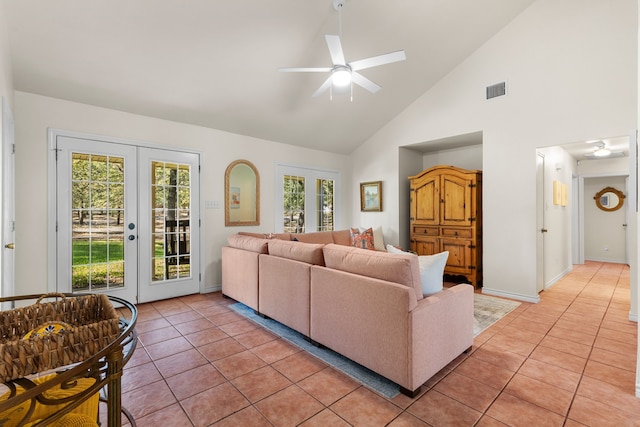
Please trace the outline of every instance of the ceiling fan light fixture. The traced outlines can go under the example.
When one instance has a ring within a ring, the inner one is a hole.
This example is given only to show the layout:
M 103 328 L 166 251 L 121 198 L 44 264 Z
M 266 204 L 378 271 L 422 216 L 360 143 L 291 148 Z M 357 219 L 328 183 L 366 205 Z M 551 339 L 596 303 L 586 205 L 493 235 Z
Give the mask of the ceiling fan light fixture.
M 600 148 L 598 148 L 593 154 L 598 157 L 605 157 L 610 155 L 611 154 L 610 150 L 609 150 L 604 147 Z
M 336 67 L 332 72 L 332 81 L 333 85 L 340 87 L 344 87 L 351 84 L 351 73 L 349 69 L 345 67 Z
M 594 156 L 599 157 L 605 157 L 610 155 L 611 151 L 610 150 L 606 148 L 604 141 L 600 141 L 595 143 L 596 148 L 594 152 L 593 153 Z

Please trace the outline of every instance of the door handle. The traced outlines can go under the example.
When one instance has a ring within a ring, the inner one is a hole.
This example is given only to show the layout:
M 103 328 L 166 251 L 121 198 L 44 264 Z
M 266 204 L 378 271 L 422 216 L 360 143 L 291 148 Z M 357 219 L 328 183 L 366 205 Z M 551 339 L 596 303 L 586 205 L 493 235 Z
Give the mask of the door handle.
M 8 243 L 7 245 L 6 243 L 4 247 L 8 249 L 15 249 L 15 244 L 13 243 Z
M 128 238 L 128 240 L 132 241 L 135 240 L 136 236 L 135 238 L 135 235 L 129 235 Z
M 539 231 L 542 233 L 545 233 L 549 231 L 545 228 L 543 228 Z

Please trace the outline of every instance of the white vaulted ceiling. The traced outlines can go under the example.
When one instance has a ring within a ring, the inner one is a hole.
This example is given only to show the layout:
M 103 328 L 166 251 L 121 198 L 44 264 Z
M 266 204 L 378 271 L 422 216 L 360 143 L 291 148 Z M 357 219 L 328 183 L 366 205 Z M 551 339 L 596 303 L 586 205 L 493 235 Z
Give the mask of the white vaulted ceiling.
M 128 112 L 209 127 L 250 136 L 339 153 L 349 153 L 407 107 L 533 2 L 528 0 L 347 0 L 343 10 L 343 46 L 347 62 L 404 49 L 408 60 L 362 71 L 363 75 L 383 87 L 374 95 L 354 85 L 353 103 L 347 96 L 311 96 L 328 76 L 315 73 L 278 73 L 279 67 L 326 67 L 331 65 L 324 34 L 338 34 L 338 15 L 329 0 L 3 0 L 8 28 L 15 89 Z

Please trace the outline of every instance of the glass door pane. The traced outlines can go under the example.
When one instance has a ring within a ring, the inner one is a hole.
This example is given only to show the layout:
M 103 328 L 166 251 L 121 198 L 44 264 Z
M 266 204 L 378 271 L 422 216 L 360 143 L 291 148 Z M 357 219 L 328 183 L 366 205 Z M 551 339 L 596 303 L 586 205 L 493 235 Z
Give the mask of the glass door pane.
M 317 200 L 316 205 L 316 212 L 317 218 L 316 222 L 317 226 L 317 231 L 330 231 L 334 230 L 334 180 L 324 179 L 316 179 L 316 196 Z
M 151 190 L 153 203 L 151 213 L 152 265 L 153 270 L 151 276 L 153 282 L 191 277 L 190 248 L 191 237 L 190 216 L 191 194 L 190 182 L 191 166 L 187 164 L 170 163 L 159 161 L 151 161 Z
M 295 233 L 305 233 L 305 178 L 300 176 L 284 175 L 284 219 L 284 232 Z
M 72 292 L 91 292 L 99 290 L 110 290 L 124 287 L 124 178 L 124 157 L 76 152 L 72 152 L 71 189 L 71 218 L 72 230 L 71 237 L 72 255 L 71 270 Z

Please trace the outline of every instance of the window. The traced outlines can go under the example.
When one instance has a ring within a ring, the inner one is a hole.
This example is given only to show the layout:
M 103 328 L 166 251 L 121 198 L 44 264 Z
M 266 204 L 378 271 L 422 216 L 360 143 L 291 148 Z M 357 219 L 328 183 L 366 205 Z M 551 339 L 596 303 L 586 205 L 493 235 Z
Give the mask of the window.
M 275 230 L 279 232 L 299 233 L 334 230 L 337 226 L 336 219 L 338 215 L 336 200 L 338 199 L 339 173 L 334 171 L 311 169 L 285 165 L 278 165 L 276 174 L 277 180 L 277 206 Z

